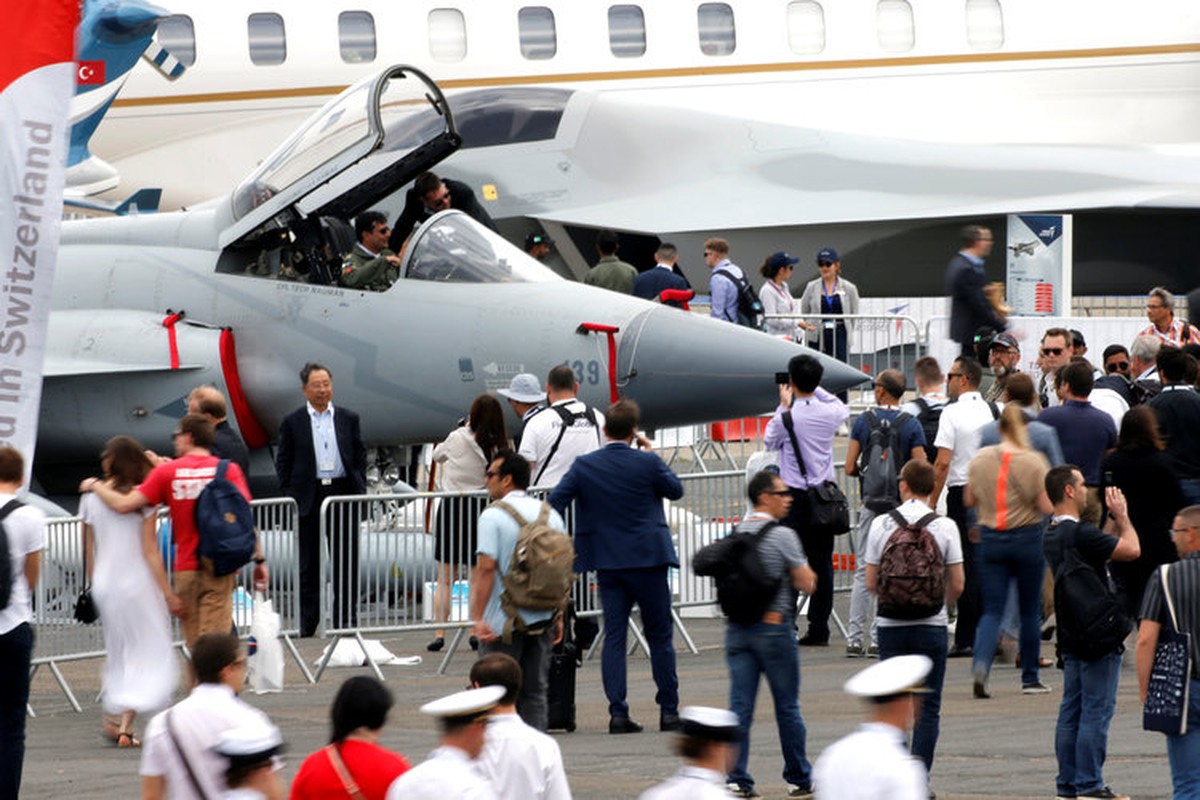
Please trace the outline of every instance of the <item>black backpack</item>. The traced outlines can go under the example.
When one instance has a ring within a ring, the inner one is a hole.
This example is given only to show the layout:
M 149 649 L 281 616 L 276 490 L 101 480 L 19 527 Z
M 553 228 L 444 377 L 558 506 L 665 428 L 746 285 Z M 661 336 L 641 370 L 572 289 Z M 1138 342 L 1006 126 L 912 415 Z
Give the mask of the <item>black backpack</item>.
M 730 621 L 740 624 L 754 624 L 761 621 L 777 594 L 786 571 L 774 577 L 767 573 L 758 551 L 762 537 L 779 523 L 768 523 L 756 533 L 740 532 L 736 527 L 726 536 L 700 549 L 693 557 L 693 569 L 697 575 L 713 577 L 716 585 L 718 602 L 723 612 Z
M 532 483 L 536 486 L 559 448 L 567 430 L 572 427 L 577 420 L 585 418 L 596 431 L 598 444 L 602 444 L 600 426 L 594 409 L 589 407 L 585 411 L 576 413 L 568 410 L 565 405 L 552 405 L 539 412 L 554 411 L 560 416 L 562 423 L 558 434 L 551 448 L 533 479 Z
M 0 509 L 0 611 L 7 608 L 11 599 L 14 579 L 10 553 L 10 547 L 7 532 L 3 521 L 11 513 L 24 505 L 20 500 L 12 499 Z
M 1115 594 L 1094 568 L 1083 559 L 1075 545 L 1078 523 L 1068 521 L 1059 524 L 1060 534 L 1059 543 L 1062 559 L 1055 573 L 1054 596 L 1059 648 L 1064 652 L 1087 661 L 1095 660 L 1114 652 L 1119 652 L 1125 639 L 1133 628 L 1133 623 Z
M 197 555 L 211 562 L 214 577 L 219 577 L 234 573 L 251 560 L 256 548 L 256 534 L 251 506 L 236 486 L 225 477 L 230 461 L 222 458 L 218 465 L 215 477 L 202 489 L 195 502 L 194 518 L 199 537 Z
M 937 614 L 945 603 L 945 562 L 937 541 L 927 526 L 939 516 L 931 511 L 911 524 L 896 508 L 888 513 L 898 526 L 883 546 L 878 567 L 877 595 L 879 616 L 900 620 L 920 620 Z
M 754 288 L 744 276 L 738 277 L 724 269 L 717 269 L 713 274 L 723 276 L 734 284 L 737 290 L 737 302 L 738 324 L 757 329 L 762 329 L 764 308 L 760 299 Z
M 901 411 L 892 421 L 882 417 L 872 408 L 866 412 L 869 428 L 868 440 L 860 459 L 861 494 L 865 507 L 877 513 L 889 511 L 899 505 L 898 477 L 903 456 L 900 446 L 900 428 L 913 417 Z
M 934 443 L 937 433 L 942 412 L 945 406 L 933 406 L 921 396 L 914 400 L 920 410 L 917 417 L 924 431 L 926 442 L 925 447 L 927 459 L 931 465 L 935 462 L 937 455 L 937 448 Z

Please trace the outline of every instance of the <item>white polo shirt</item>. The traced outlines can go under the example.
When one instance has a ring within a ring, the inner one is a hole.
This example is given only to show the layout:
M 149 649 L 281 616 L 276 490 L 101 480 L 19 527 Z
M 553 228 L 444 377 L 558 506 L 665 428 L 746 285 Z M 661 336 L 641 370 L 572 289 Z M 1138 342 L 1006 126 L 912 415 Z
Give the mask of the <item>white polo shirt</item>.
M 40 510 L 28 504 L 10 513 L 3 523 L 7 535 L 10 560 L 9 568 L 13 579 L 9 604 L 0 614 L 0 634 L 6 634 L 24 623 L 32 621 L 31 587 L 27 584 L 24 571 L 27 556 L 42 550 L 46 547 L 45 528 L 45 514 Z M 0 494 L 0 508 L 16 497 L 12 494 Z
M 940 417 L 938 431 L 934 443 L 936 447 L 953 450 L 946 482 L 947 487 L 963 486 L 967 483 L 968 465 L 979 448 L 980 432 L 983 427 L 994 419 L 990 407 L 977 390 L 961 394 L 956 401 L 946 405 Z M 1003 408 L 1001 404 L 996 403 L 997 409 Z

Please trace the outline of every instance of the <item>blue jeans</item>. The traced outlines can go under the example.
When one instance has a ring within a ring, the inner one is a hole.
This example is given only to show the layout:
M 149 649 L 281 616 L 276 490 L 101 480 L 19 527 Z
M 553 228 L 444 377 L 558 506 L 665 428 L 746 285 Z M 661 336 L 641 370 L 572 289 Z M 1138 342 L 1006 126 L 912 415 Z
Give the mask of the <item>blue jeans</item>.
M 982 612 L 976 632 L 974 647 L 974 670 L 988 675 L 997 646 L 1000 626 L 1008 594 L 1009 578 L 1016 578 L 1020 621 L 1020 654 L 1023 685 L 1038 683 L 1039 677 L 1041 594 L 1045 565 L 1042 547 L 1043 526 L 1039 524 L 1003 531 L 981 527 L 981 539 L 976 558 L 976 568 L 982 595 Z
M 1167 749 L 1171 771 L 1174 791 L 1174 800 L 1200 800 L 1200 680 L 1192 679 L 1189 685 L 1188 732 L 1180 736 L 1167 736 Z
M 489 643 L 479 642 L 479 657 L 494 652 L 504 653 L 515 659 L 521 667 L 521 685 L 516 704 L 518 714 L 524 722 L 540 731 L 545 731 L 548 726 L 548 684 L 550 656 L 557 625 L 552 622 L 542 634 L 530 635 L 513 630 L 511 644 L 505 645 L 502 638 Z
M 803 787 L 811 784 L 812 770 L 806 756 L 806 729 L 802 718 L 798 699 L 800 687 L 799 657 L 793 624 L 790 619 L 781 624 L 758 623 L 753 625 L 726 624 L 726 658 L 730 673 L 730 706 L 740 722 L 737 761 L 728 777 L 729 781 L 745 787 L 753 787 L 755 781 L 747 771 L 750 744 L 750 734 L 760 676 L 765 674 L 773 700 L 775 717 L 784 761 L 783 779 L 789 783 Z
M 1087 793 L 1105 787 L 1102 772 L 1106 754 L 1108 729 L 1114 713 L 1121 661 L 1121 655 L 1115 652 L 1093 661 L 1086 661 L 1064 653 L 1064 687 L 1055 734 L 1055 747 L 1058 764 L 1057 790 L 1059 795 L 1070 796 Z
M 671 616 L 671 597 L 667 566 L 651 568 L 597 571 L 604 624 L 604 641 L 602 653 L 602 681 L 612 717 L 628 717 L 626 647 L 629 617 L 634 603 L 639 606 L 645 636 L 649 646 L 653 678 L 657 688 L 656 699 L 662 713 L 678 713 L 678 685 L 673 637 L 673 620 Z
M 917 696 L 921 706 L 916 717 L 912 737 L 912 753 L 924 763 L 927 773 L 931 770 L 940 730 L 940 709 L 947 657 L 948 639 L 947 627 L 941 625 L 907 625 L 903 626 L 883 626 L 879 628 L 880 660 L 900 655 L 927 655 L 934 664 L 924 683 L 929 693 Z
M 21 780 L 25 745 L 26 706 L 28 701 L 30 682 L 30 666 L 34 640 L 34 631 L 28 623 L 22 623 L 7 633 L 0 635 L 0 688 L 0 738 L 0 798 L 18 798 Z

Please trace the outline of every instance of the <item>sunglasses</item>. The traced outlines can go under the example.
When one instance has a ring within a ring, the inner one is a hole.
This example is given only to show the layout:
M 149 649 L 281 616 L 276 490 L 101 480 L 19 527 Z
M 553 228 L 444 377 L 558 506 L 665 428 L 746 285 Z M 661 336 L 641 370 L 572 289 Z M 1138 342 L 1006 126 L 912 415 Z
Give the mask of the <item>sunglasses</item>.
M 959 378 L 964 377 L 962 373 L 951 372 L 946 374 L 948 379 L 955 378 Z
M 1131 365 L 1130 362 L 1114 362 L 1106 365 L 1106 371 L 1110 373 L 1121 371 L 1125 371 L 1129 369 Z
M 765 494 L 776 496 L 791 496 L 791 491 L 787 489 L 783 490 L 774 490 L 765 492 Z
M 1041 350 L 1042 355 L 1059 355 L 1064 352 L 1064 348 L 1051 348 L 1043 347 Z

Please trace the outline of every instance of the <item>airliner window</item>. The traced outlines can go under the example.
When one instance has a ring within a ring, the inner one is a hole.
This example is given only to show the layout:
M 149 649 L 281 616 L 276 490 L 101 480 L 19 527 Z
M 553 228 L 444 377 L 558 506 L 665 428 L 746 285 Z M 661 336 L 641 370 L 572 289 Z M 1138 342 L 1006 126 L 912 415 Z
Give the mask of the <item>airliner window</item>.
M 346 63 L 360 64 L 373 62 L 376 57 L 376 34 L 373 16 L 367 11 L 346 11 L 339 14 L 338 22 L 339 47 L 342 60 Z
M 912 8 L 907 0 L 879 0 L 877 7 L 877 35 L 880 48 L 889 52 L 903 52 L 911 50 L 915 43 L 915 33 Z
M 477 224 L 461 211 L 449 210 L 434 216 L 419 229 L 410 243 L 402 273 L 409 280 L 467 283 L 506 283 L 558 281 L 562 279 L 551 270 L 493 232 Z
M 248 22 L 249 54 L 252 62 L 256 65 L 281 65 L 286 59 L 286 42 L 283 18 L 277 13 L 257 13 L 249 15 Z
M 552 10 L 546 7 L 531 7 L 521 8 L 518 13 L 518 22 L 521 53 L 527 59 L 533 60 L 550 59 L 555 56 L 557 47 L 555 21 Z
M 999 0 L 966 0 L 966 16 L 968 41 L 972 48 L 979 50 L 993 50 L 1002 47 L 1004 42 L 1004 30 L 1002 9 Z
M 430 55 L 436 62 L 449 63 L 462 61 L 466 57 L 467 47 L 465 21 L 462 13 L 459 9 L 443 8 L 430 10 L 428 18 L 429 44 Z
M 820 3 L 813 0 L 795 0 L 787 5 L 787 14 L 789 47 L 795 54 L 813 54 L 822 52 L 825 47 L 825 23 L 823 9 Z
M 159 44 L 184 66 L 189 67 L 194 65 L 196 56 L 194 26 L 192 19 L 185 15 L 173 15 L 160 21 L 157 26 L 156 38 Z
M 733 9 L 726 3 L 703 3 L 698 8 L 699 43 L 702 53 L 711 56 L 720 56 L 732 54 L 736 47 Z
M 643 10 L 637 5 L 615 5 L 608 8 L 608 16 L 610 48 L 615 57 L 639 57 L 644 55 L 646 50 L 646 34 Z

